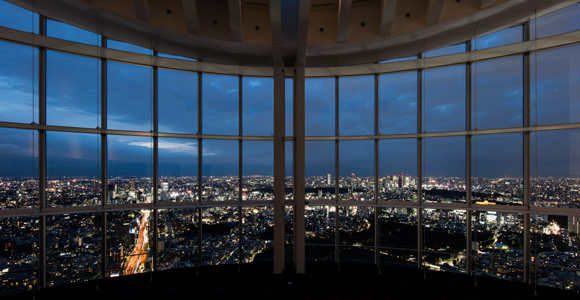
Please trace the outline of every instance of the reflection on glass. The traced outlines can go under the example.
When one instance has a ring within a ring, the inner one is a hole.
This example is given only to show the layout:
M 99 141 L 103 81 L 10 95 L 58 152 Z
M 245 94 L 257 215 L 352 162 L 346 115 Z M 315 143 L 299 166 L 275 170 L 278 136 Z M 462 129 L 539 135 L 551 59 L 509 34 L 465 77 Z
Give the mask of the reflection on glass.
M 119 63 L 107 61 L 107 119 L 109 129 L 148 131 L 152 130 L 152 68 L 148 67 Z
M 472 183 L 473 201 L 478 204 L 519 205 L 523 205 L 523 156 L 522 152 L 523 146 L 523 137 L 521 133 L 512 133 L 510 134 L 478 135 L 473 137 Z
M 159 173 L 158 201 L 163 202 L 189 202 L 198 200 L 198 181 L 197 177 L 198 167 L 198 141 L 191 139 L 163 138 L 158 138 L 158 175 Z
M 286 141 L 285 144 L 285 200 L 293 200 L 293 189 L 294 185 L 293 172 L 293 141 Z
M 152 254 L 154 238 L 153 222 L 154 215 L 152 211 L 148 210 L 139 210 L 135 211 L 131 211 L 113 212 L 107 213 L 107 234 L 108 258 L 107 277 L 115 277 L 125 275 L 129 275 L 146 272 L 150 272 L 153 268 L 153 256 Z
M 580 192 L 578 188 L 580 185 L 580 130 L 576 129 L 569 130 L 549 131 L 540 131 L 531 133 L 531 204 L 535 206 L 546 207 L 579 208 Z
M 380 260 L 381 264 L 389 264 L 416 265 L 417 253 L 418 246 L 417 209 L 409 208 L 399 207 L 397 208 L 384 208 L 380 209 L 379 219 L 380 225 Z
M 424 57 L 427 58 L 433 57 L 440 56 L 455 54 L 459 53 L 466 52 L 466 43 L 460 43 L 462 44 L 458 44 L 445 47 L 430 51 L 424 53 Z
M 102 222 L 100 218 L 100 214 L 90 214 L 85 214 L 47 216 L 47 237 L 47 286 L 72 283 L 97 279 L 100 277 L 101 243 L 102 245 L 101 232 Z
M 321 200 L 335 200 L 335 193 L 336 175 L 332 175 L 336 173 L 335 164 L 335 141 L 307 141 L 305 144 L 305 171 L 306 175 L 305 186 L 305 197 L 306 201 Z
M 310 78 L 305 80 L 305 136 L 335 136 L 335 78 Z
M 101 44 L 101 36 L 97 34 L 74 26 L 54 20 L 48 19 L 47 22 L 47 36 L 91 45 L 100 46 Z
M 252 201 L 263 200 L 273 200 L 274 184 L 274 179 L 273 175 L 274 167 L 273 141 L 243 141 L 243 158 L 242 167 L 243 171 L 242 176 L 242 200 L 248 200 Z
M 422 188 L 425 202 L 446 203 L 466 203 L 466 169 L 465 148 L 466 146 L 465 137 L 461 136 L 453 137 L 425 138 L 423 141 L 423 184 Z
M 530 39 L 541 38 L 560 34 L 580 30 L 580 25 L 577 21 L 580 14 L 580 4 L 575 4 L 564 8 L 530 21 Z
M 153 54 L 152 50 L 142 47 L 138 46 L 128 43 L 115 40 L 108 39 L 107 42 L 107 48 L 109 48 L 123 51 L 132 52 L 140 54 L 151 55 Z
M 271 78 L 243 77 L 242 83 L 243 117 L 242 115 L 243 125 L 243 135 L 254 136 L 272 136 L 274 131 L 273 120 L 274 90 L 273 79 Z
M 101 200 L 100 157 L 100 136 L 93 134 L 58 132 L 47 132 L 47 183 L 46 198 L 48 206 L 76 206 L 99 205 Z
M 198 74 L 193 72 L 187 72 L 163 69 L 158 69 L 158 120 L 159 132 L 184 133 L 196 134 L 198 130 Z
M 472 50 L 480 50 L 495 47 L 516 43 L 523 41 L 524 34 L 523 33 L 523 26 L 517 26 L 508 28 L 479 37 L 475 39 L 471 40 Z
M 524 214 L 512 214 L 501 212 L 487 211 L 474 213 L 473 232 L 474 259 L 477 273 L 486 275 L 497 276 L 516 281 L 523 281 L 524 252 L 523 251 L 523 228 Z
M 126 136 L 121 136 L 109 135 L 107 144 L 108 154 L 107 170 L 108 184 L 108 193 L 107 198 L 108 204 L 153 203 L 151 175 L 152 177 L 152 138 L 148 137 Z
M 423 75 L 424 85 L 423 122 L 423 131 L 428 132 L 453 131 L 466 130 L 466 79 L 466 65 L 459 65 L 448 67 L 425 70 Z
M 362 140 L 360 141 L 340 141 L 339 146 L 339 154 L 340 158 L 339 163 L 340 172 L 339 183 L 339 199 L 347 201 L 374 201 L 374 140 Z
M 202 79 L 203 106 L 202 111 L 203 119 L 203 134 L 228 135 L 239 135 L 239 78 L 234 76 L 228 76 L 203 74 Z
M 573 123 L 580 122 L 580 84 L 580 58 L 577 54 L 580 49 L 579 45 L 560 48 L 533 53 L 531 59 L 531 125 L 547 125 Z
M 239 141 L 233 140 L 203 140 L 202 167 L 203 176 L 202 177 L 202 201 L 239 201 L 239 159 Z
M 531 253 L 535 258 L 533 262 L 535 272 L 534 277 L 536 284 L 549 287 L 573 290 L 579 291 L 577 283 L 577 272 L 580 261 L 580 241 L 577 236 L 580 232 L 580 218 L 576 216 L 533 215 L 531 215 L 532 237 Z
M 0 146 L 0 176 L 2 180 L 0 182 L 0 209 L 17 209 L 38 207 L 39 192 L 38 187 L 38 147 L 36 131 L 28 130 L 4 128 L 0 128 L 0 140 L 4 142 Z
M 242 234 L 243 240 L 242 245 L 243 255 L 242 255 L 244 263 L 258 262 L 271 262 L 273 258 L 274 218 L 274 207 L 243 207 L 242 210 L 243 215 L 242 224 Z
M 8 2 L 4 0 L 0 0 L 0 26 L 2 26 L 22 31 L 29 32 L 33 32 L 38 34 L 39 22 L 39 15 L 31 11 Z
M 379 181 L 378 185 L 379 193 L 379 199 L 382 201 L 417 201 L 417 139 L 385 139 L 379 141 Z
M 2 229 L 2 237 L 0 237 L 0 260 L 3 270 L 0 283 L 0 295 L 11 293 L 21 292 L 38 288 L 38 283 L 36 275 L 39 270 L 38 251 L 39 233 L 38 217 L 6 217 L 0 219 L 0 226 Z
M 0 86 L 0 121 L 25 123 L 38 122 L 38 73 L 33 70 L 38 68 L 38 49 L 8 42 L 0 41 L 0 77 L 3 83 Z
M 159 219 L 158 223 L 159 227 L 158 250 L 158 266 L 159 270 L 176 269 L 181 268 L 196 267 L 198 263 L 198 213 L 197 209 L 164 209 L 159 211 Z
M 423 214 L 424 234 L 424 265 L 430 270 L 463 273 L 465 272 L 467 263 L 465 254 L 466 246 L 466 211 L 460 210 L 451 210 L 425 209 Z
M 405 72 L 403 73 L 398 73 L 384 74 L 379 76 L 379 134 L 392 134 L 417 133 L 417 83 L 418 79 L 417 72 Z
M 374 89 L 374 76 L 359 76 L 355 77 L 340 77 L 339 82 L 339 135 L 373 135 L 375 131 L 374 128 L 375 121 L 374 112 L 375 102 Z
M 202 230 L 203 234 L 202 243 L 202 265 L 210 265 L 233 264 L 239 263 L 240 254 L 239 251 L 239 218 L 238 207 L 212 207 L 212 208 L 202 208 Z
M 523 57 L 519 56 L 505 58 L 475 63 L 472 68 L 473 76 L 473 118 L 472 123 L 474 128 L 481 129 L 515 127 L 519 127 L 523 125 L 523 72 Z
M 375 211 L 373 207 L 344 206 L 339 208 L 339 235 L 340 257 L 340 261 L 355 261 L 374 262 L 375 256 L 374 241 L 375 237 L 374 215 Z
M 47 90 L 46 94 L 47 124 L 52 125 L 82 127 L 95 128 L 100 125 L 101 116 L 100 65 L 100 60 L 90 58 L 82 56 L 72 55 L 59 52 L 47 51 Z
M 325 261 L 335 261 L 335 249 L 336 211 L 336 206 L 305 206 L 305 230 L 306 260 Z

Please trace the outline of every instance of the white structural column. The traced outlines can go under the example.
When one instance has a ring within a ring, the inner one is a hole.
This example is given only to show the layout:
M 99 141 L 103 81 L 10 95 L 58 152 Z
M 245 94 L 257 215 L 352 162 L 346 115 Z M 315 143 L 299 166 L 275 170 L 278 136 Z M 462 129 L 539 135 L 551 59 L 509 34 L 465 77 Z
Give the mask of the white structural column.
M 274 274 L 280 274 L 284 270 L 285 254 L 284 250 L 285 246 L 285 211 L 284 207 L 285 197 L 285 142 L 284 138 L 285 132 L 285 80 L 283 67 L 274 67 L 274 240 Z
M 228 0 L 230 19 L 231 37 L 233 41 L 241 42 L 242 41 L 241 8 L 241 0 Z
M 184 15 L 186 20 L 187 28 L 188 32 L 195 34 L 197 34 L 199 30 L 197 14 L 197 0 L 182 0 L 182 4 Z
M 339 0 L 338 14 L 337 35 L 337 43 L 342 43 L 346 42 L 347 37 L 347 33 L 350 16 L 351 9 L 352 5 L 352 0 Z
M 390 35 L 392 31 L 393 22 L 395 15 L 398 0 L 381 0 L 380 34 L 381 36 Z
M 305 67 L 296 67 L 294 79 L 294 133 L 295 137 L 294 150 L 294 236 L 294 266 L 296 273 L 301 274 L 305 273 L 305 178 Z

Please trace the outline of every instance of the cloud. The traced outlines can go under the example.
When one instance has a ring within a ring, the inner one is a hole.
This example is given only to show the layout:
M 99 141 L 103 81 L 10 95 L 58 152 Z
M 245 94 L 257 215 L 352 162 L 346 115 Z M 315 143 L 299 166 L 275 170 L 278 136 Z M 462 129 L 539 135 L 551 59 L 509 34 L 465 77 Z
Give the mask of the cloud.
M 193 142 L 176 142 L 164 140 L 160 140 L 158 143 L 158 148 L 161 149 L 166 150 L 172 153 L 197 153 L 198 150 L 197 143 Z M 149 149 L 153 148 L 152 142 L 144 141 L 127 141 L 127 145 L 147 148 Z M 215 155 L 215 153 L 211 152 L 206 149 L 203 149 L 203 155 Z

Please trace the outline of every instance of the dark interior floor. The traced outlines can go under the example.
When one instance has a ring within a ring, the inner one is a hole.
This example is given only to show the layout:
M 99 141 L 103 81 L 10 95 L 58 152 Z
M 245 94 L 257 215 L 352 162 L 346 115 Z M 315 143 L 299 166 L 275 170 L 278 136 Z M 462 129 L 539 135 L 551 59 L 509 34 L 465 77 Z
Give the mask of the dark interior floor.
M 84 299 L 133 299 L 137 300 L 154 299 L 158 300 L 181 299 L 268 299 L 351 299 L 404 297 L 408 299 L 487 299 L 580 299 L 580 293 L 496 279 L 479 277 L 474 278 L 464 274 L 424 271 L 412 268 L 385 266 L 380 270 L 375 266 L 340 263 L 340 271 L 337 264 L 315 263 L 306 265 L 306 274 L 295 274 L 291 271 L 276 275 L 272 273 L 272 265 L 267 263 L 258 264 L 214 266 L 157 272 L 108 279 L 53 287 L 44 290 L 3 296 L 0 300 L 9 299 Z M 292 269 L 290 264 L 286 269 Z

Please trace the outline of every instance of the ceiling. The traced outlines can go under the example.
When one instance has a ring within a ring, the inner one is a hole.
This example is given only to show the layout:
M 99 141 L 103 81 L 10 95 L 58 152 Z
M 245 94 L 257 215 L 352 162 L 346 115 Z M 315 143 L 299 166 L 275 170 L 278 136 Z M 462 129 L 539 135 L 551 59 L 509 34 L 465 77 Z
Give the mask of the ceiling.
M 61 0 L 40 1 L 26 0 L 6 0 L 12 3 L 40 13 L 47 17 L 68 23 L 106 36 L 163 52 L 223 64 L 250 66 L 305 66 L 310 67 L 343 66 L 374 62 L 410 55 L 456 43 L 509 26 L 521 24 L 531 18 L 577 2 L 566 0 L 343 0 Z

